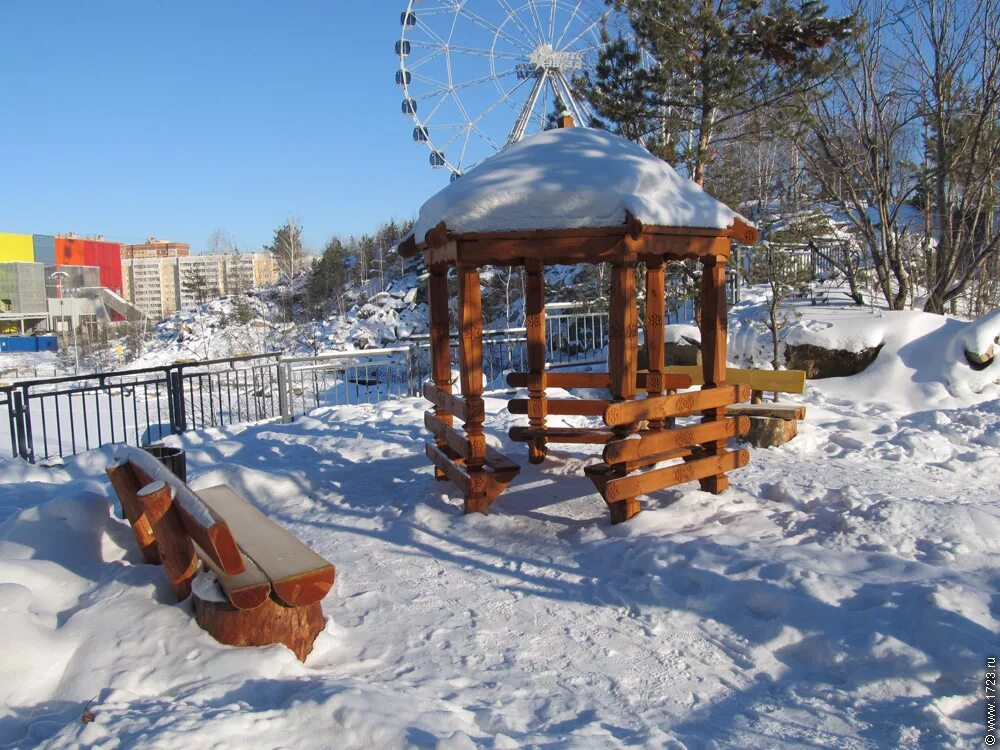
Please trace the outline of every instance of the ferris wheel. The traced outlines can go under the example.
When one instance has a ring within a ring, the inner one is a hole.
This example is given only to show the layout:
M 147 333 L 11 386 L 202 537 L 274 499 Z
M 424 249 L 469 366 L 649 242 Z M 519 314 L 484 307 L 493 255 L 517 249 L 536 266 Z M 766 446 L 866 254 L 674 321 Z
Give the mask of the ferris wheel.
M 403 93 L 401 112 L 413 121 L 412 140 L 429 149 L 430 166 L 449 170 L 454 180 L 484 159 L 527 136 L 550 127 L 553 115 L 568 111 L 580 125 L 590 121 L 589 106 L 574 86 L 574 76 L 593 67 L 606 43 L 601 31 L 616 19 L 601 0 L 409 0 L 400 16 L 401 32 L 395 48 L 399 63 L 395 81 Z

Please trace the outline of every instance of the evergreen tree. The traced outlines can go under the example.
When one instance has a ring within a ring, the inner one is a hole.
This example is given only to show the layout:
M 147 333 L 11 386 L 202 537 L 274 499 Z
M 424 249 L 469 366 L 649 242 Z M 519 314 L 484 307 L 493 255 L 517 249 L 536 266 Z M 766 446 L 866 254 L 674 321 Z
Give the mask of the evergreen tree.
M 817 86 L 842 63 L 841 43 L 851 35 L 854 17 L 827 18 L 827 7 L 814 0 L 608 0 L 628 16 L 635 33 L 635 46 L 617 39 L 604 50 L 593 75 L 583 78 L 584 88 L 595 111 L 627 137 L 656 144 L 654 150 L 669 161 L 685 164 L 689 178 L 704 186 L 713 145 L 728 140 L 759 136 L 749 124 L 750 116 L 765 109 L 796 107 L 800 94 Z M 777 112 L 768 121 L 785 116 Z
M 184 276 L 181 282 L 181 287 L 184 294 L 194 300 L 196 304 L 200 305 L 205 303 L 212 295 L 212 291 L 211 286 L 207 277 L 197 265 L 192 265 L 185 271 Z
M 343 314 L 345 309 L 343 294 L 349 278 L 348 256 L 346 248 L 339 238 L 334 237 L 328 241 L 319 260 L 314 267 L 308 283 L 308 294 L 311 307 L 320 315 L 334 309 Z
M 226 291 L 232 297 L 234 319 L 240 324 L 245 324 L 254 318 L 255 312 L 249 297 L 249 293 L 254 285 L 251 271 L 247 269 L 246 264 L 242 262 L 242 258 L 238 247 L 234 246 L 224 266 L 226 274 Z

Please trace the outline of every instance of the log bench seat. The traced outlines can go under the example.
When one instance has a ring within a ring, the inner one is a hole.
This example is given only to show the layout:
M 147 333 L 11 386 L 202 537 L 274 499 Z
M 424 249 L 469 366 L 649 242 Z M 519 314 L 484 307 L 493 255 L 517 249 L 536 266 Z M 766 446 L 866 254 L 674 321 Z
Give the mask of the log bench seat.
M 806 405 L 793 402 L 764 402 L 764 392 L 778 394 L 804 394 L 806 386 L 806 373 L 801 370 L 784 370 L 778 371 L 735 368 L 726 368 L 726 383 L 745 385 L 751 389 L 750 404 L 732 404 L 726 408 L 726 414 L 731 417 L 742 416 L 750 418 L 750 424 L 745 433 L 746 440 L 755 447 L 775 447 L 792 439 L 797 433 L 797 422 L 806 419 Z M 703 383 L 700 366 L 669 366 L 666 371 L 675 375 L 688 375 L 696 385 Z
M 120 445 L 106 471 L 146 561 L 161 564 L 179 601 L 192 595 L 197 623 L 218 640 L 229 645 L 252 646 L 284 643 L 303 661 L 325 623 L 320 602 L 334 585 L 335 567 L 225 484 L 194 491 L 144 450 Z M 205 595 L 218 582 L 217 595 Z M 197 574 L 200 585 L 191 588 Z

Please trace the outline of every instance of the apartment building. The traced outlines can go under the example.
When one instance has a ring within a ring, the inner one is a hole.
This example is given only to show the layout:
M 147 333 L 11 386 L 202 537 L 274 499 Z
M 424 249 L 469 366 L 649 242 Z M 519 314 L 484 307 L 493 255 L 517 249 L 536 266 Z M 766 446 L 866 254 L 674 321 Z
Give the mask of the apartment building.
M 123 259 L 126 297 L 147 314 L 155 318 L 163 317 L 179 309 L 195 306 L 201 302 L 200 296 L 214 297 L 267 286 L 277 282 L 277 265 L 272 255 L 267 253 L 251 254 L 180 255 Z
M 124 296 L 147 315 L 155 319 L 159 319 L 176 311 L 179 306 L 179 282 L 176 258 L 147 257 L 133 260 L 123 260 L 125 284 Z
M 179 243 L 150 236 L 145 243 L 128 245 L 122 245 L 121 256 L 123 260 L 164 257 L 185 257 L 190 255 L 190 245 L 186 243 Z

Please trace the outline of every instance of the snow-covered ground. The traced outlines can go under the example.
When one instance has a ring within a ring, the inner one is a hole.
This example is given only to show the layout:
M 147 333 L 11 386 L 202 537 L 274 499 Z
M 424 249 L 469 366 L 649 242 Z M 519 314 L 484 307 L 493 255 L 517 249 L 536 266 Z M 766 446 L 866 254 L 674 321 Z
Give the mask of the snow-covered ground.
M 605 505 L 581 471 L 595 452 L 584 446 L 555 446 L 545 464 L 532 467 L 504 435 L 515 422 L 500 398 L 488 398 L 488 434 L 524 468 L 489 516 L 462 516 L 457 493 L 434 480 L 422 450 L 424 401 L 409 399 L 372 406 L 323 408 L 289 425 L 263 424 L 170 438 L 187 449 L 193 487 L 228 482 L 338 566 L 338 582 L 323 606 L 329 622 L 304 666 L 285 648 L 235 649 L 218 645 L 193 622 L 189 604 L 175 605 L 161 569 L 142 564 L 127 525 L 113 516 L 104 469 L 110 450 L 82 454 L 55 468 L 0 463 L 0 628 L 6 644 L 0 666 L 0 747 L 574 748 L 973 747 L 982 739 L 984 712 L 982 682 L 986 656 L 1000 653 L 1000 496 L 1000 412 L 993 371 L 962 370 L 963 391 L 940 384 L 945 343 L 963 335 L 952 320 L 918 326 L 901 315 L 875 365 L 858 377 L 809 383 L 808 418 L 793 441 L 778 449 L 753 450 L 750 466 L 731 474 L 732 489 L 717 498 L 688 485 L 647 498 L 642 515 L 612 528 Z

